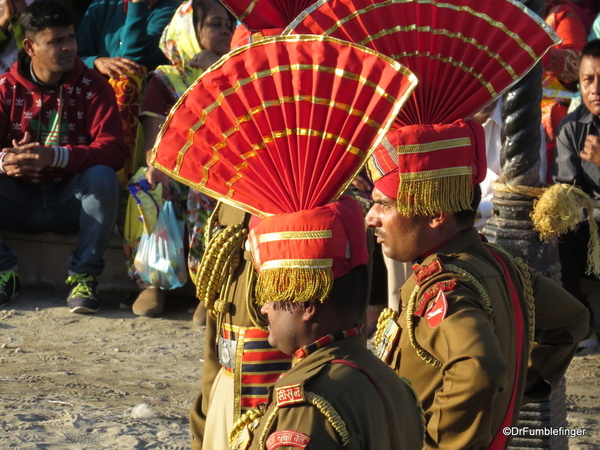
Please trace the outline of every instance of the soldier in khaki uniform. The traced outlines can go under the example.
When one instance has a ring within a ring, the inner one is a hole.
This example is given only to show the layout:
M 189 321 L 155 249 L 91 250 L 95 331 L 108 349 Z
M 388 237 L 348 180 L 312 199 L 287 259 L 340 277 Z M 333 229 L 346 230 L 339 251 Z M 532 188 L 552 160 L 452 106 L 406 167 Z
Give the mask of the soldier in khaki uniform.
M 547 396 L 562 378 L 579 342 L 586 335 L 587 310 L 556 283 L 538 273 L 534 274 L 524 263 L 501 248 L 486 242 L 473 226 L 480 194 L 478 183 L 486 170 L 483 129 L 473 121 L 461 121 L 446 125 L 405 127 L 387 135 L 398 151 L 393 156 L 384 148 L 376 150 L 371 167 L 376 179 L 373 194 L 374 205 L 367 216 L 367 225 L 373 228 L 385 254 L 398 261 L 413 261 L 414 274 L 401 289 L 401 314 L 388 310 L 382 313 L 376 336 L 381 358 L 401 375 L 411 380 L 423 405 L 427 422 L 425 449 L 468 449 L 505 448 L 509 438 L 501 433 L 504 427 L 515 426 L 522 401 Z M 387 173 L 376 172 L 392 156 L 398 157 L 398 165 Z M 413 159 L 423 149 L 434 156 L 428 161 Z M 439 176 L 440 168 L 447 169 L 451 175 Z M 415 154 L 402 153 L 409 145 Z M 459 177 L 466 177 L 467 183 L 457 182 Z M 437 171 L 430 170 L 435 163 Z
M 355 335 L 327 352 L 334 359 L 352 358 L 358 364 L 323 367 L 322 372 L 362 382 L 366 393 L 349 409 L 342 398 L 355 398 L 346 387 L 328 403 L 322 401 L 322 390 L 305 398 L 314 400 L 316 410 L 302 419 L 325 428 L 333 426 L 344 444 L 371 449 L 369 441 L 384 449 L 398 441 L 398 425 L 390 421 L 384 430 L 369 421 L 369 417 L 392 420 L 407 416 L 409 442 L 421 442 L 420 413 L 407 385 L 368 353 L 363 338 L 357 335 L 366 306 L 366 293 L 355 300 L 356 305 L 344 319 L 344 306 L 338 306 L 336 317 L 325 320 L 321 315 L 297 346 L 273 349 L 277 344 L 261 325 L 250 291 L 255 282 L 263 303 L 279 302 L 321 311 L 328 308 L 308 305 L 325 301 L 336 279 L 369 262 L 362 209 L 352 198 L 341 195 L 382 138 L 417 83 L 413 74 L 391 59 L 348 42 L 317 36 L 276 36 L 235 50 L 204 73 L 175 106 L 160 133 L 153 163 L 157 168 L 230 206 L 219 206 L 207 228 L 211 234 L 196 282 L 198 295 L 215 317 L 207 332 L 207 359 L 212 363 L 205 368 L 202 394 L 192 407 L 193 446 L 214 449 L 226 447 L 228 439 L 217 439 L 229 419 L 260 400 L 267 401 L 257 389 L 266 388 L 279 376 L 295 351 L 332 332 Z M 232 205 L 261 218 L 249 240 L 246 236 L 247 215 L 231 208 Z M 406 405 L 396 405 L 389 399 L 392 392 L 406 399 Z M 252 409 L 240 423 L 254 423 L 258 409 Z M 284 315 L 270 322 L 271 327 L 290 324 Z M 251 248 L 254 266 L 260 269 L 256 279 L 248 257 Z M 367 377 L 360 364 L 377 366 Z M 235 448 L 245 448 L 250 444 L 249 435 Z M 328 358 L 318 352 L 319 369 Z M 270 441 L 267 448 L 280 448 L 280 442 Z M 366 399 L 379 389 L 383 396 Z
M 332 291 L 322 303 L 268 302 L 262 310 L 269 318 L 270 342 L 287 353 L 294 353 L 293 368 L 279 379 L 272 390 L 266 412 L 261 408 L 262 420 L 255 431 L 257 415 L 250 413 L 237 423 L 232 434 L 232 449 L 245 449 L 250 441 L 250 449 L 271 449 L 284 448 L 410 450 L 420 449 L 423 441 L 424 421 L 416 396 L 405 380 L 400 378 L 368 349 L 359 323 L 363 321 L 367 295 L 367 270 L 363 264 L 334 280 Z M 353 219 L 347 214 L 339 218 L 356 226 L 346 228 L 360 233 L 362 219 L 356 207 Z M 352 247 L 351 252 L 356 255 L 359 249 Z M 353 202 L 345 197 L 341 202 Z
M 193 450 L 208 448 L 216 450 L 228 448 L 228 436 L 234 422 L 250 408 L 255 407 L 267 401 L 267 386 L 272 385 L 282 373 L 291 367 L 291 357 L 268 345 L 266 323 L 254 300 L 255 271 L 249 251 L 245 249 L 247 230 L 250 214 L 227 204 L 219 203 L 210 220 L 208 231 L 208 248 L 202 261 L 198 280 L 199 294 L 208 306 L 209 313 L 207 319 L 201 392 L 192 404 L 190 418 Z M 215 251 L 228 244 L 232 247 L 221 268 L 215 261 Z M 210 278 L 221 276 L 215 288 L 209 292 L 207 285 Z M 253 374 L 251 379 L 244 374 L 249 371 Z M 224 239 L 222 232 L 229 235 L 228 239 Z

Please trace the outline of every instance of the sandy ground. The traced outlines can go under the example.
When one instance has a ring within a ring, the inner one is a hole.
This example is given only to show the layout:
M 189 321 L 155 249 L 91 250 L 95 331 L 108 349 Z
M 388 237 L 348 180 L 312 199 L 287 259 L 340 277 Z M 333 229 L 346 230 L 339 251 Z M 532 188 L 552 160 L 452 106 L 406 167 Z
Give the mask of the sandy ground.
M 168 310 L 163 318 L 150 319 L 135 316 L 118 308 L 118 298 L 104 294 L 107 304 L 98 314 L 88 316 L 71 314 L 65 306 L 64 291 L 24 288 L 18 298 L 0 311 L 0 449 L 44 449 L 55 450 L 88 449 L 163 449 L 176 450 L 189 448 L 188 415 L 189 406 L 199 387 L 203 354 L 203 328 L 193 328 L 187 305 L 181 304 Z M 589 355 L 575 358 L 568 374 L 568 406 L 570 426 L 574 428 L 586 428 L 586 435 L 570 440 L 570 449 L 600 449 L 600 352 L 592 351 Z M 132 408 L 145 403 L 156 416 L 151 418 L 132 417 Z

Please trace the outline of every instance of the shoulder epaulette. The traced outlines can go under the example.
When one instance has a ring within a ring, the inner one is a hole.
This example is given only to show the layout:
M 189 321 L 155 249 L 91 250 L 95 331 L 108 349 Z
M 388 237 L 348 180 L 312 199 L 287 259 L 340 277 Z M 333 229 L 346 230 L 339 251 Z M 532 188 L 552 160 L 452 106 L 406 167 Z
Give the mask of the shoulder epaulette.
M 444 265 L 440 259 L 436 256 L 429 264 L 425 265 L 417 265 L 413 268 L 416 281 L 418 286 L 420 286 L 428 280 L 441 273 L 445 271 Z
M 439 292 L 448 292 L 452 291 L 456 288 L 457 280 L 452 278 L 451 280 L 436 283 L 428 288 L 417 300 L 415 306 L 414 315 L 422 317 L 426 311 L 428 305 L 431 300 L 438 296 Z
M 341 443 L 344 447 L 349 442 L 350 436 L 344 421 L 330 403 L 322 397 L 316 394 L 304 390 L 304 385 L 301 383 L 294 385 L 277 387 L 275 390 L 275 398 L 276 406 L 266 419 L 264 430 L 259 442 L 259 448 L 265 448 L 270 428 L 276 417 L 279 409 L 286 406 L 304 403 L 310 404 L 314 406 L 322 413 L 338 435 Z

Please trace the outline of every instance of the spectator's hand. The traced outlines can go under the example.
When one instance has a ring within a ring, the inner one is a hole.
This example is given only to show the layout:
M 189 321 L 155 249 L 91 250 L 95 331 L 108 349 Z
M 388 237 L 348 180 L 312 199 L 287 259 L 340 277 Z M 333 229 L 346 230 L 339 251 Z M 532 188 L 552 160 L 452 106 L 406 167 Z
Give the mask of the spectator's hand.
M 356 188 L 361 192 L 368 192 L 371 190 L 371 186 L 367 180 L 366 180 L 362 177 L 357 175 L 352 181 L 352 185 Z
M 170 193 L 169 189 L 170 179 L 167 174 L 157 169 L 153 166 L 149 165 L 148 170 L 146 174 L 146 179 L 150 185 L 151 189 L 155 189 L 159 184 L 162 185 L 163 200 L 164 199 L 168 198 Z
M 4 167 L 8 176 L 21 177 L 29 177 L 33 179 L 38 179 L 42 171 L 51 165 L 54 158 L 54 151 L 53 147 L 41 146 L 38 142 L 22 143 L 25 138 L 19 143 L 13 140 L 14 147 L 3 150 L 8 153 L 4 160 Z
M 196 54 L 190 61 L 190 67 L 198 69 L 206 70 L 213 64 L 221 58 L 218 55 L 212 51 L 206 49 Z
M 24 0 L 4 0 L 4 10 L 2 16 L 0 16 L 0 28 L 6 32 L 8 30 L 10 23 L 10 18 L 16 14 L 20 13 L 26 9 L 27 5 Z
M 589 161 L 598 166 L 600 166 L 600 137 L 592 135 L 587 135 L 583 150 L 580 153 L 580 157 L 585 160 Z
M 101 73 L 110 77 L 110 78 L 117 79 L 122 76 L 126 76 L 129 74 L 135 74 L 142 75 L 143 73 L 141 66 L 131 59 L 120 57 L 99 57 L 95 59 L 94 64 L 97 70 Z

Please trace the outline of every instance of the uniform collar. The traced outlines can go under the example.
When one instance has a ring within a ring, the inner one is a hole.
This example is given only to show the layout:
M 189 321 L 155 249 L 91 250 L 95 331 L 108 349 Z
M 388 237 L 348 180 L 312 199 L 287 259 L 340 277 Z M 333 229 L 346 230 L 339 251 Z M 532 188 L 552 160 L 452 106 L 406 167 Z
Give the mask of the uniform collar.
M 421 265 L 427 259 L 434 254 L 451 254 L 460 252 L 465 248 L 476 243 L 480 243 L 487 240 L 484 236 L 479 233 L 475 227 L 456 234 L 440 244 L 415 261 L 415 264 Z
M 363 325 L 361 324 L 346 330 L 341 330 L 325 336 L 312 343 L 302 347 L 295 352 L 292 362 L 292 366 L 296 365 L 308 356 L 317 350 L 334 342 L 350 337 L 359 335 L 362 331 Z

